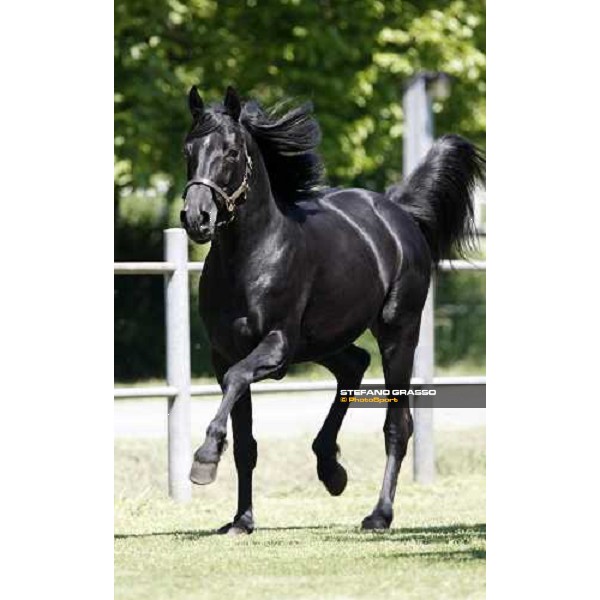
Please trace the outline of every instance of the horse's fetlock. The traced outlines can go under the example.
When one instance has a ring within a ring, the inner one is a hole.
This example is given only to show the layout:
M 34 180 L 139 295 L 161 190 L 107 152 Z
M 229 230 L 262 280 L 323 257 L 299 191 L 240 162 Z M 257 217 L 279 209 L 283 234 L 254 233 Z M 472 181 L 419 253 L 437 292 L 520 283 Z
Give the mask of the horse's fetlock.
M 380 501 L 372 513 L 382 517 L 387 520 L 392 521 L 393 517 L 393 506 L 390 502 L 386 501 L 382 502 Z
M 219 424 L 211 423 L 208 427 L 206 432 L 208 436 L 216 438 L 223 437 L 226 435 L 226 428 Z

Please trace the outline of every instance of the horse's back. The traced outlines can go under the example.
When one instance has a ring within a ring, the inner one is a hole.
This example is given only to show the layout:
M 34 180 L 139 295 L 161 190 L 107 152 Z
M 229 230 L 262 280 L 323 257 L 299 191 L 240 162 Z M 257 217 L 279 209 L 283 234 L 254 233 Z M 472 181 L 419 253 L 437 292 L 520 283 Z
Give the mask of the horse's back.
M 374 263 L 380 271 L 383 269 L 389 273 L 380 279 L 386 288 L 401 270 L 416 270 L 429 273 L 431 261 L 430 251 L 425 238 L 411 215 L 406 212 L 401 206 L 383 194 L 358 188 L 327 190 L 314 199 L 299 204 L 305 227 L 309 234 L 325 241 L 329 240 L 329 257 L 346 252 L 349 244 L 355 251 L 362 247 L 362 252 L 373 253 Z
M 336 339 L 336 343 L 350 343 L 372 324 L 374 316 L 380 314 L 391 291 L 399 286 L 400 279 L 410 280 L 414 269 L 423 271 L 424 277 L 418 277 L 419 282 L 429 275 L 429 253 L 424 239 L 412 217 L 381 194 L 359 189 L 328 190 L 315 198 L 297 204 L 293 217 L 301 228 L 309 260 L 312 266 L 311 289 L 303 321 L 305 338 L 318 347 L 321 341 Z

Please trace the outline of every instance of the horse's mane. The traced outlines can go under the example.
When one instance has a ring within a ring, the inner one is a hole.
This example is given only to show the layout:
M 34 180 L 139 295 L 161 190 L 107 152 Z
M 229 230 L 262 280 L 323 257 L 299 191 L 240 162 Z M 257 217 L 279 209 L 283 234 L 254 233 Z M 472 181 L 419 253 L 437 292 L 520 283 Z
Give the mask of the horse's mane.
M 321 140 L 320 128 L 312 113 L 312 103 L 307 103 L 285 110 L 289 106 L 289 102 L 281 103 L 268 110 L 263 109 L 256 101 L 249 101 L 242 106 L 240 121 L 253 137 L 260 148 L 269 175 L 271 188 L 276 199 L 282 203 L 292 203 L 312 194 L 324 186 L 324 165 L 316 150 Z

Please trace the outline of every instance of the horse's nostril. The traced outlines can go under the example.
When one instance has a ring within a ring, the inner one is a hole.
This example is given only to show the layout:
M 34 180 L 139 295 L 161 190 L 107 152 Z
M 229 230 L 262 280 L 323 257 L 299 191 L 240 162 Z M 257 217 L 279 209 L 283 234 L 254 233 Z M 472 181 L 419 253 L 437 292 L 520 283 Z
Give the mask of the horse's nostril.
M 187 211 L 185 210 L 181 210 L 180 213 L 180 221 L 185 227 L 186 223 L 186 219 Z
M 200 216 L 201 214 L 201 224 L 204 225 L 208 225 L 209 223 L 210 217 L 209 213 L 205 211 L 201 211 Z

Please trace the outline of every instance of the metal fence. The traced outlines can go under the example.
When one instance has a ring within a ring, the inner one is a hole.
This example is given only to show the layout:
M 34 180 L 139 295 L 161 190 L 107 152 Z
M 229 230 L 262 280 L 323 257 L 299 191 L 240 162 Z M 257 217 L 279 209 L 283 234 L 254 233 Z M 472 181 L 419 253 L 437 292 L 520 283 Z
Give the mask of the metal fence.
M 169 495 L 176 501 L 184 502 L 191 498 L 191 484 L 188 477 L 192 458 L 190 412 L 190 396 L 207 396 L 221 393 L 218 385 L 191 385 L 190 346 L 189 274 L 202 272 L 203 262 L 188 262 L 188 240 L 184 229 L 175 228 L 165 230 L 164 245 L 165 262 L 121 262 L 114 265 L 114 275 L 163 275 L 165 279 L 165 309 L 167 378 L 165 386 L 129 387 L 119 387 L 114 390 L 114 398 L 137 398 L 166 397 L 168 401 L 168 467 Z M 434 361 L 433 342 L 433 285 L 424 310 L 422 330 L 426 333 L 421 336 L 415 359 L 415 382 L 456 385 L 485 386 L 485 377 L 459 377 L 433 378 Z M 416 481 L 429 484 L 434 477 L 433 408 L 416 408 L 414 412 L 415 425 L 414 440 L 414 473 Z M 251 385 L 252 394 L 278 392 L 336 391 L 336 380 L 257 383 Z M 484 261 L 441 261 L 440 271 L 484 271 L 486 266 Z M 383 385 L 382 379 L 369 379 L 364 382 L 370 385 Z M 428 338 L 430 347 L 424 347 L 423 340 Z

